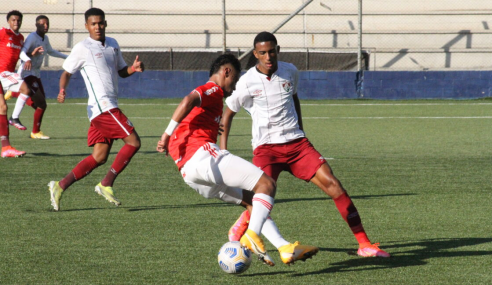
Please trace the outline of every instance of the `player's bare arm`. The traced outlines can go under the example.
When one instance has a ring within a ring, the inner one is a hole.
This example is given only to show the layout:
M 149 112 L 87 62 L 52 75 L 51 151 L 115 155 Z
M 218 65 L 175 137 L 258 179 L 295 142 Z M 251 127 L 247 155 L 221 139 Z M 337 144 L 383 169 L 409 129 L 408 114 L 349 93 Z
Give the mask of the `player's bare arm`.
M 57 97 L 57 101 L 60 103 L 64 103 L 66 95 L 66 91 L 65 90 L 69 83 L 72 74 L 66 71 L 64 71 L 61 76 L 59 85 L 60 89 L 59 93 Z
M 232 121 L 236 113 L 236 112 L 231 111 L 227 106 L 225 110 L 224 110 L 221 122 L 222 132 L 220 139 L 220 149 L 227 149 L 227 145 L 229 133 L 232 125 Z
M 303 131 L 303 124 L 301 110 L 300 101 L 298 97 L 297 93 L 293 95 L 294 104 L 296 112 L 298 116 L 298 119 L 299 129 Z
M 139 61 L 139 56 L 137 55 L 132 65 L 129 68 L 128 66 L 118 71 L 119 76 L 123 78 L 125 78 L 131 75 L 136 72 L 143 72 L 144 70 L 144 66 L 143 62 Z
M 161 153 L 165 152 L 166 156 L 168 155 L 168 146 L 169 140 L 171 135 L 182 120 L 191 112 L 193 108 L 199 106 L 201 101 L 200 96 L 197 91 L 193 91 L 193 92 L 183 98 L 183 99 L 178 106 L 173 114 L 172 118 L 165 132 L 162 134 L 161 139 L 157 144 L 157 151 Z

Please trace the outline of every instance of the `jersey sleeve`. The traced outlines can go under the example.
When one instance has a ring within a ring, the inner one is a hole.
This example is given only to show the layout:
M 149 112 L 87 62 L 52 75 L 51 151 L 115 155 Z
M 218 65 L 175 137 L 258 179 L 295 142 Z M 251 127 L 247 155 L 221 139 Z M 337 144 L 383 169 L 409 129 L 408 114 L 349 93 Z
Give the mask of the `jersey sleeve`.
M 226 98 L 225 102 L 229 109 L 236 113 L 240 111 L 241 107 L 244 107 L 247 100 L 248 93 L 248 89 L 245 83 L 246 81 L 245 79 L 246 75 L 242 75 L 244 76 L 237 82 L 235 91 L 230 96 Z
M 80 44 L 76 44 L 69 55 L 65 60 L 63 64 L 63 69 L 71 74 L 75 74 L 74 73 L 82 68 L 86 62 L 86 55 L 87 51 L 85 47 L 84 47 L 82 43 L 78 43 Z
M 33 36 L 28 35 L 21 50 L 20 54 L 20 58 L 23 62 L 30 61 L 31 59 L 28 55 L 28 53 L 31 49 L 33 46 L 35 41 Z
M 118 71 L 128 66 L 123 58 L 122 54 L 121 49 L 117 41 L 115 39 L 114 42 L 116 49 L 117 65 L 117 69 Z
M 46 34 L 45 36 L 47 51 L 47 53 L 51 56 L 55 57 L 62 58 L 66 59 L 68 57 L 67 55 L 62 53 L 58 51 L 53 49 L 50 43 L 49 39 Z

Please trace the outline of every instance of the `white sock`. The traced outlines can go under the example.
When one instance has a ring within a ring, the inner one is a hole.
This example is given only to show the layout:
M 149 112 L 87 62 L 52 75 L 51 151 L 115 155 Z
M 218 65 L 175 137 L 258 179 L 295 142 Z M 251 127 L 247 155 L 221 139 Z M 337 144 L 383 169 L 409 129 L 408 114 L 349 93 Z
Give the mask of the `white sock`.
M 264 224 L 262 229 L 261 232 L 265 237 L 267 239 L 278 249 L 279 248 L 290 243 L 284 239 L 280 233 L 278 228 L 275 223 L 272 219 L 271 217 L 268 217 Z
M 24 94 L 20 94 L 17 99 L 14 110 L 13 109 L 12 118 L 14 119 L 18 119 L 23 108 L 26 103 L 26 101 L 29 97 L 29 96 Z
M 263 225 L 269 215 L 274 203 L 274 198 L 265 194 L 258 193 L 253 196 L 252 206 L 253 206 L 251 214 L 250 223 L 248 229 L 253 230 L 256 234 L 260 235 Z

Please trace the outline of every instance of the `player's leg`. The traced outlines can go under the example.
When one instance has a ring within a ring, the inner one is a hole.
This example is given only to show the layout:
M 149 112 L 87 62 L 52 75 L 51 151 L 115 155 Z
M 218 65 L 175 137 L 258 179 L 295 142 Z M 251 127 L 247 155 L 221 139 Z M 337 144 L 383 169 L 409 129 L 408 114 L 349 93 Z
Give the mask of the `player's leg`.
M 0 98 L 0 132 L 1 152 L 0 154 L 2 158 L 9 157 L 21 157 L 26 153 L 23 151 L 19 151 L 14 148 L 10 145 L 9 136 L 9 124 L 7 118 L 7 105 L 3 95 L 4 93 L 4 86 L 8 86 L 9 82 L 4 83 L 4 78 L 0 75 L 0 93 L 1 91 Z
M 47 108 L 46 98 L 43 85 L 40 79 L 34 76 L 28 76 L 25 80 L 31 88 L 32 92 L 32 96 L 27 100 L 27 104 L 34 108 L 33 128 L 31 134 L 31 138 L 36 139 L 50 139 L 50 137 L 45 135 L 41 130 L 42 119 Z
M 391 256 L 386 252 L 378 248 L 378 244 L 371 244 L 371 243 L 365 231 L 356 207 L 338 179 L 334 176 L 332 171 L 328 164 L 324 163 L 318 170 L 315 176 L 310 180 L 328 195 L 332 198 L 343 219 L 346 221 L 353 233 L 359 244 L 358 255 L 366 257 L 372 256 L 385 257 Z
M 28 82 L 21 80 L 23 81 L 19 81 L 20 86 L 18 90 L 15 90 L 20 93 L 17 99 L 14 109 L 10 118 L 9 119 L 9 123 L 17 128 L 17 129 L 22 130 L 26 130 L 27 128 L 21 123 L 19 118 L 21 112 L 29 97 L 33 94 L 34 94 L 31 90 L 31 86 Z

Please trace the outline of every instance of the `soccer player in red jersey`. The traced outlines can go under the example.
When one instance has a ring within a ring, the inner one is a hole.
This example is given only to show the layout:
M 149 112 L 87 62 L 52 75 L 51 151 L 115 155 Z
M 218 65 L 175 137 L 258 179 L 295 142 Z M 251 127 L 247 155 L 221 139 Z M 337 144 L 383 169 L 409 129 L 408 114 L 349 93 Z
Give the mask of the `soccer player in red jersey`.
M 19 92 L 25 96 L 30 96 L 31 92 L 26 84 L 24 83 L 19 74 L 15 73 L 15 67 L 18 60 L 21 49 L 24 43 L 24 39 L 23 35 L 19 33 L 20 28 L 22 24 L 22 20 L 23 16 L 21 12 L 14 10 L 8 13 L 6 18 L 10 28 L 4 28 L 0 29 L 0 93 L 0 137 L 2 149 L 1 152 L 1 157 L 20 157 L 25 155 L 25 151 L 21 151 L 17 150 L 10 145 L 9 136 L 9 123 L 7 119 L 7 105 L 4 98 L 4 92 Z
M 76 71 L 80 71 L 86 85 L 89 97 L 87 109 L 90 125 L 88 132 L 88 146 L 93 147 L 92 154 L 83 159 L 78 165 L 60 181 L 52 181 L 48 183 L 51 203 L 55 211 L 60 210 L 60 200 L 63 192 L 74 183 L 88 175 L 91 171 L 106 162 L 114 141 L 121 138 L 125 144 L 119 151 L 110 169 L 104 178 L 95 188 L 96 193 L 117 206 L 121 204 L 113 194 L 113 183 L 117 177 L 126 167 L 139 149 L 141 144 L 140 139 L 131 122 L 118 107 L 118 76 L 125 78 L 135 73 L 144 71 L 144 64 L 138 60 L 138 55 L 130 68 L 125 62 L 122 56 L 120 48 L 116 40 L 105 36 L 106 23 L 104 11 L 97 8 L 91 8 L 85 12 L 85 26 L 89 33 L 89 37 L 75 45 L 63 65 L 64 70 L 60 79 L 60 91 L 57 98 L 58 102 L 64 103 L 66 95 L 66 91 L 70 78 Z
M 372 256 L 389 257 L 388 253 L 380 249 L 377 244 L 372 244 L 367 236 L 357 210 L 347 192 L 343 187 L 324 158 L 313 146 L 306 137 L 303 128 L 300 104 L 297 94 L 298 72 L 295 66 L 289 63 L 278 61 L 279 46 L 274 35 L 267 32 L 261 32 L 254 39 L 254 55 L 258 60 L 257 65 L 248 70 L 237 83 L 236 89 L 232 95 L 226 99 L 227 108 L 224 112 L 223 121 L 223 131 L 220 143 L 221 149 L 227 149 L 227 141 L 233 118 L 242 106 L 252 116 L 253 124 L 252 128 L 254 153 L 253 163 L 276 181 L 283 170 L 288 171 L 296 177 L 315 184 L 324 192 L 332 198 L 342 217 L 348 224 L 359 244 L 358 255 L 366 257 Z M 231 229 L 229 237 L 241 237 L 248 219 L 245 211 Z
M 275 182 L 261 170 L 249 162 L 226 151 L 221 151 L 216 143 L 219 129 L 219 124 L 223 109 L 223 98 L 230 95 L 239 77 L 241 67 L 237 58 L 230 54 L 225 54 L 218 57 L 212 64 L 209 81 L 205 84 L 196 88 L 183 99 L 175 111 L 169 124 L 157 145 L 157 152 L 169 153 L 177 165 L 185 182 L 205 198 L 216 198 L 225 202 L 244 206 L 251 211 L 250 221 L 240 242 L 256 254 L 267 265 L 273 266 L 274 262 L 267 253 L 260 233 L 264 235 L 278 248 L 282 261 L 287 264 L 291 264 L 298 260 L 304 260 L 318 253 L 318 247 L 301 245 L 297 242 L 292 244 L 283 239 L 269 214 L 273 207 L 276 188 Z

